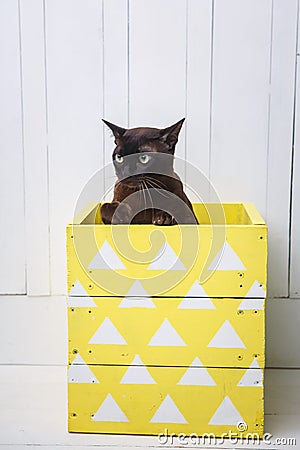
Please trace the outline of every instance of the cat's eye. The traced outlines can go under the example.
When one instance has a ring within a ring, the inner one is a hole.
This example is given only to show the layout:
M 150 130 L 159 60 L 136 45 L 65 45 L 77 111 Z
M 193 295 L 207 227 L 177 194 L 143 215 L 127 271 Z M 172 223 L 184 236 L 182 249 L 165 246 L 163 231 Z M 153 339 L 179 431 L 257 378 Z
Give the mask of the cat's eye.
M 141 154 L 139 157 L 139 161 L 144 164 L 147 164 L 149 162 L 150 158 L 150 156 L 146 154 Z
M 115 160 L 119 163 L 123 163 L 124 159 L 124 157 L 119 154 L 116 154 L 115 156 Z

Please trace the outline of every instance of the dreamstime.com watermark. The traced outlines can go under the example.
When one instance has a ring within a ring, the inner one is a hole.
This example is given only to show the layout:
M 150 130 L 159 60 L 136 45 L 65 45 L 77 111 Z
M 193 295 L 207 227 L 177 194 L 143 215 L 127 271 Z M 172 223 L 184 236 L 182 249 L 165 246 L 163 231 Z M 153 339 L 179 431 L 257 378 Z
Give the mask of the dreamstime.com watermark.
M 172 446 L 176 447 L 180 446 L 184 446 L 188 447 L 193 446 L 199 446 L 203 445 L 208 446 L 221 446 L 227 444 L 236 445 L 238 444 L 245 447 L 255 445 L 265 445 L 274 447 L 275 445 L 279 447 L 292 446 L 297 446 L 296 438 L 292 437 L 275 437 L 270 433 L 264 433 L 261 439 L 257 433 L 246 433 L 242 430 L 237 425 L 237 431 L 228 430 L 229 431 L 218 436 L 213 433 L 205 433 L 201 435 L 194 433 L 187 434 L 183 433 L 176 434 L 174 433 L 169 433 L 166 427 L 163 433 L 158 434 L 157 438 L 160 446 Z

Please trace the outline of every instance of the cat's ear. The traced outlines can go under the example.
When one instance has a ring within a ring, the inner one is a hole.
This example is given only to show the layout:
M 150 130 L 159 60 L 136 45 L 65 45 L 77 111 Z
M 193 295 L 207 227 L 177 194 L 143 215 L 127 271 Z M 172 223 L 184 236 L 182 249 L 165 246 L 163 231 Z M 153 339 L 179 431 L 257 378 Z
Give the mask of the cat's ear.
M 116 141 L 120 140 L 125 132 L 126 132 L 126 129 L 118 126 L 107 121 L 103 119 L 102 120 L 111 130 L 112 131 Z
M 178 140 L 178 136 L 181 129 L 184 121 L 185 121 L 185 117 L 178 122 L 171 126 L 164 129 L 160 130 L 160 140 L 167 144 L 169 146 L 170 152 L 174 153 L 174 149 L 176 144 Z

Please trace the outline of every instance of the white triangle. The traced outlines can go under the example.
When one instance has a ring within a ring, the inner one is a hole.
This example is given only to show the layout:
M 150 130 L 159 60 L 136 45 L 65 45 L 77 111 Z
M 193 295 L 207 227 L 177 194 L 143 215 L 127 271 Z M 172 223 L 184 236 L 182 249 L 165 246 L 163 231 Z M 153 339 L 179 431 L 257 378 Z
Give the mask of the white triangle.
M 243 342 L 235 330 L 228 320 L 226 320 L 212 339 L 208 345 L 208 347 L 219 348 L 246 348 Z
M 261 284 L 257 281 L 255 281 L 247 293 L 245 297 L 248 298 L 256 297 L 260 298 L 264 298 L 266 296 L 266 292 L 263 285 Z
M 181 302 L 178 307 L 178 309 L 216 309 L 210 298 L 189 298 L 185 297 Z
M 81 283 L 80 283 L 78 279 L 71 288 L 71 289 L 69 293 L 70 296 L 76 296 L 87 297 L 89 296 L 87 292 L 83 287 Z
M 258 363 L 256 359 L 254 359 L 250 366 L 246 371 L 240 381 L 239 380 L 238 386 L 252 387 L 256 387 L 264 385 L 263 384 L 263 372 Z
M 183 264 L 176 254 L 171 246 L 166 242 L 161 248 L 155 258 L 151 263 L 148 268 L 148 270 L 187 270 Z
M 226 396 L 220 405 L 211 419 L 208 425 L 229 425 L 236 426 L 240 423 L 244 423 L 244 421 L 240 414 L 228 396 Z
M 95 376 L 88 366 L 86 364 L 79 354 L 77 354 L 77 355 L 70 367 L 69 366 L 68 373 L 68 382 L 71 383 L 99 383 L 98 379 Z
M 109 243 L 105 241 L 87 268 L 94 269 L 117 270 L 122 269 L 126 269 L 126 268 Z
M 110 394 L 109 393 L 97 411 L 94 415 L 92 419 L 93 421 L 102 422 L 130 422 L 124 413 Z
M 186 346 L 186 343 L 185 343 L 177 332 L 167 319 L 164 319 L 163 323 L 162 324 L 157 331 L 153 336 L 148 345 L 151 346 Z
M 145 297 L 124 297 L 119 305 L 119 308 L 131 308 L 135 307 L 142 308 L 156 308 L 156 307 L 151 298 Z
M 263 310 L 265 300 L 261 298 L 262 299 L 252 298 L 244 298 L 238 308 L 240 310 Z
M 152 418 L 150 422 L 153 423 L 173 423 L 186 424 L 188 423 L 172 399 L 168 394 L 161 404 Z
M 126 372 L 125 373 L 120 383 L 121 384 L 145 384 L 147 385 L 152 384 L 156 384 L 155 380 L 154 380 L 145 366 L 138 355 L 136 355 L 133 361 Z
M 217 255 L 209 267 L 209 270 L 244 270 L 246 269 L 242 262 L 236 253 L 226 241 L 225 243 L 218 253 Z
M 136 297 L 141 297 L 148 296 L 148 294 L 147 292 L 138 280 L 136 280 L 133 284 L 128 292 L 127 291 L 126 297 L 131 297 L 129 296 Z
M 212 377 L 210 375 L 207 370 L 202 364 L 200 360 L 196 357 L 177 384 L 179 385 L 183 385 L 206 386 L 215 386 L 216 384 Z M 199 367 L 199 365 L 202 366 L 203 367 Z
M 205 298 L 209 296 L 207 294 L 201 285 L 198 281 L 195 281 L 188 293 L 187 293 L 185 297 L 200 297 L 200 298 L 204 297 Z
M 114 325 L 110 320 L 110 319 L 106 317 L 105 319 L 92 337 L 89 342 L 89 344 L 112 344 L 127 345 L 127 343 Z
M 69 296 L 68 299 L 68 307 L 97 307 L 97 306 L 91 297 L 81 297 L 83 296 L 77 297 Z

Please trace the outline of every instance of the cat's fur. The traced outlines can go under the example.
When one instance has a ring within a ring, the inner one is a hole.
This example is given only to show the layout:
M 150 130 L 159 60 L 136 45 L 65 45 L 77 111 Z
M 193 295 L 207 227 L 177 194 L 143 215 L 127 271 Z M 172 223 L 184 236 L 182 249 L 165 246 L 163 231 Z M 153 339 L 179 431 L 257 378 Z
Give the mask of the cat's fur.
M 168 225 L 173 225 L 177 223 L 197 223 L 191 203 L 184 192 L 182 182 L 174 170 L 173 166 L 174 152 L 180 130 L 185 119 L 183 119 L 173 125 L 164 129 L 145 127 L 126 129 L 103 120 L 104 122 L 113 132 L 116 146 L 112 156 L 116 175 L 118 179 L 114 188 L 114 195 L 112 203 L 106 203 L 102 205 L 100 212 L 104 224 L 118 224 L 122 223 Z M 154 207 L 149 207 L 149 199 Z

